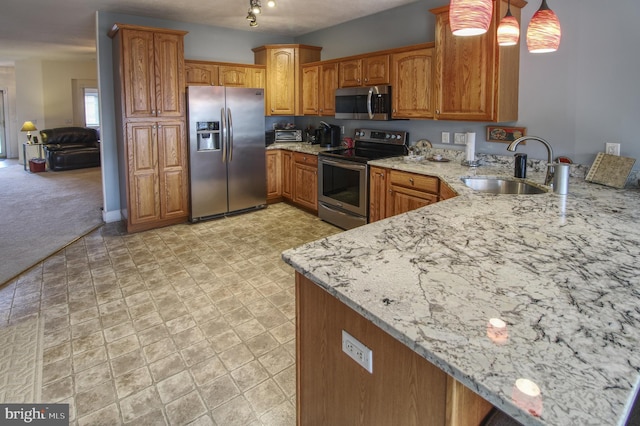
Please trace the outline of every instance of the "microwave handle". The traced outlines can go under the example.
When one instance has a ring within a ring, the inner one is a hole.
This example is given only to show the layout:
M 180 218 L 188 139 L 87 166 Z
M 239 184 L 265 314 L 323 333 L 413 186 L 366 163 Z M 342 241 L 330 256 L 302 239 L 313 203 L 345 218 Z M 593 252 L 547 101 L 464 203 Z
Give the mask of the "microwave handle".
M 374 89 L 377 95 L 379 92 L 377 85 L 369 88 L 367 100 L 367 109 L 369 117 L 369 119 L 373 119 L 374 118 L 374 114 L 372 102 L 373 95 Z

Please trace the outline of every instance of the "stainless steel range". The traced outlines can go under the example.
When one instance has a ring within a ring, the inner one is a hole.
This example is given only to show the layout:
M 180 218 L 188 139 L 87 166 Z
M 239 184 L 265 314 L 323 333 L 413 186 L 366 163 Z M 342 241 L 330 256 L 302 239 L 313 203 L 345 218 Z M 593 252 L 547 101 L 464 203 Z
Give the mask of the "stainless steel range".
M 320 153 L 318 157 L 319 162 L 318 169 L 318 215 L 322 219 L 344 229 L 351 229 L 366 224 L 368 220 L 369 198 L 369 190 L 368 161 L 390 157 L 406 155 L 407 151 L 406 143 L 408 139 L 408 132 L 398 131 L 363 129 L 355 129 L 354 148 L 337 150 Z

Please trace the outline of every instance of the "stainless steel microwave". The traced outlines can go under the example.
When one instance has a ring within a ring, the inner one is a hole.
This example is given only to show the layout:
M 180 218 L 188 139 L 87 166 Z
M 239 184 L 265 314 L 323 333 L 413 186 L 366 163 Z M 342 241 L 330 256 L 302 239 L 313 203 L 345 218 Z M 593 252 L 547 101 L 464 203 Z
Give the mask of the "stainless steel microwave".
M 391 86 L 372 86 L 370 87 L 363 87 L 345 88 L 337 89 L 335 95 L 335 118 L 340 119 L 373 120 L 391 120 Z

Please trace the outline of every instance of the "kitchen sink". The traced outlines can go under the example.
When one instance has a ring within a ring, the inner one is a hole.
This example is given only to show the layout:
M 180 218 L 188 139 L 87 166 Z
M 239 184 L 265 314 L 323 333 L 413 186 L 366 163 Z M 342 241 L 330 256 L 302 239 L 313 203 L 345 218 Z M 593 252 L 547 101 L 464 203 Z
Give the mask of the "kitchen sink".
M 548 192 L 541 187 L 521 181 L 495 178 L 467 177 L 469 178 L 461 178 L 462 182 L 467 186 L 476 191 L 497 194 L 539 194 Z

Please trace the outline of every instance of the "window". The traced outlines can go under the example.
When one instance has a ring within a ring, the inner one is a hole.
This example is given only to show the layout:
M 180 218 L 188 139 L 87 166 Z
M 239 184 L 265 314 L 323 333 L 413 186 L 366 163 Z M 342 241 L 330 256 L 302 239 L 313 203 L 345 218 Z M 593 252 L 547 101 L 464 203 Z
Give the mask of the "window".
M 84 110 L 85 126 L 88 127 L 97 128 L 100 126 L 99 117 L 100 119 L 99 108 L 99 103 L 98 90 L 95 88 L 84 88 Z

